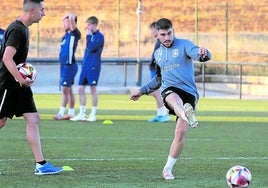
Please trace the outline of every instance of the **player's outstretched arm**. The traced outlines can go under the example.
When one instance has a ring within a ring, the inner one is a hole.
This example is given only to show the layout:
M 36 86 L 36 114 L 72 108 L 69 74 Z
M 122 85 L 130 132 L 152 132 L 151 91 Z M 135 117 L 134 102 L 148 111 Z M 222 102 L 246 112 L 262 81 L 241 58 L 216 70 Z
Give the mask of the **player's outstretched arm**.
M 148 95 L 154 91 L 160 88 L 162 82 L 161 79 L 161 71 L 159 66 L 157 66 L 157 71 L 156 71 L 157 73 L 148 83 L 144 85 L 139 89 L 135 90 L 136 91 L 131 92 L 130 96 L 130 100 L 134 100 L 135 101 L 137 100 L 144 94 Z

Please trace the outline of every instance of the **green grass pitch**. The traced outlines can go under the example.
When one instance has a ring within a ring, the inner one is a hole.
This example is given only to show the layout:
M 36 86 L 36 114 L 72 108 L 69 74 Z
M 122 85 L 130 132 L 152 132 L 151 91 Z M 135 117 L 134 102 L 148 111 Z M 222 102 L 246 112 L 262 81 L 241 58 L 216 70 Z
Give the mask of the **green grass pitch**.
M 0 130 L 0 170 L 2 174 L 0 178 L 0 187 L 11 188 L 17 187 L 22 188 L 42 187 L 83 188 L 91 187 L 102 188 L 171 188 L 175 187 L 186 188 L 226 188 L 225 175 L 230 167 L 238 164 L 248 166 L 253 176 L 251 188 L 268 188 L 268 100 L 250 100 L 201 98 L 198 105 L 197 116 L 200 125 L 197 129 L 189 128 L 184 149 L 174 168 L 175 181 L 166 181 L 162 179 L 161 173 L 167 157 L 175 126 L 175 116 L 169 123 L 148 123 L 147 119 L 155 115 L 155 103 L 153 98 L 149 96 L 144 96 L 138 101 L 130 101 L 127 95 L 99 95 L 98 121 L 93 123 L 85 122 L 53 121 L 52 117 L 58 110 L 60 103 L 61 95 L 36 94 L 35 98 L 41 119 L 40 127 L 43 149 L 46 159 L 55 165 L 72 167 L 75 171 L 66 171 L 59 175 L 49 176 L 37 176 L 33 175 L 34 167 L 34 162 L 32 154 L 25 137 L 25 121 L 20 118 L 9 119 L 6 126 Z M 114 125 L 103 125 L 102 120 L 109 119 L 113 121 Z M 90 106 L 90 99 L 87 104 Z

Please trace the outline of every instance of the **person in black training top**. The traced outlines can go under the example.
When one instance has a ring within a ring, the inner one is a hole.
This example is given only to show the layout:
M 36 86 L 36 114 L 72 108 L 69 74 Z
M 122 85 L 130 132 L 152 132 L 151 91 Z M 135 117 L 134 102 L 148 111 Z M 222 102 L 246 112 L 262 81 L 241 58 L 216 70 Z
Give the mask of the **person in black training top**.
M 63 167 L 55 167 L 44 159 L 39 132 L 39 124 L 40 118 L 35 105 L 32 91 L 30 87 L 34 81 L 25 80 L 19 72 L 16 66 L 20 63 L 25 62 L 28 54 L 29 42 L 29 26 L 40 21 L 45 14 L 44 4 L 43 0 L 24 0 L 23 5 L 23 11 L 22 15 L 9 25 L 6 30 L 3 39 L 0 55 L 0 129 L 4 126 L 8 118 L 12 119 L 14 115 L 18 117 L 23 116 L 26 122 L 26 136 L 36 162 L 35 167 L 35 175 L 56 174 L 63 171 Z

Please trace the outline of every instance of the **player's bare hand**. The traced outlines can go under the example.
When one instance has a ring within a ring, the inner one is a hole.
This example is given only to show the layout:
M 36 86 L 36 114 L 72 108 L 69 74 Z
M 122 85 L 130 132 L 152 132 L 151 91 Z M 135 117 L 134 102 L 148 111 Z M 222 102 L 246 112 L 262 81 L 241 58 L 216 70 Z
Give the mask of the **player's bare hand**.
M 75 20 L 75 16 L 73 14 L 69 14 L 68 17 L 70 19 Z
M 198 50 L 198 54 L 202 55 L 201 56 L 202 59 L 203 57 L 203 59 L 207 57 L 208 53 L 208 50 L 205 48 L 204 47 L 200 47 Z
M 208 53 L 207 49 L 203 47 L 200 47 L 198 50 L 198 52 L 201 56 L 203 58 L 207 57 Z
M 29 80 L 25 79 L 24 80 L 20 82 L 20 86 L 23 87 L 31 87 L 32 86 L 34 81 Z
M 130 96 L 130 100 L 131 100 L 135 101 L 139 99 L 142 95 L 140 91 L 141 90 L 136 90 L 132 92 L 131 92 Z

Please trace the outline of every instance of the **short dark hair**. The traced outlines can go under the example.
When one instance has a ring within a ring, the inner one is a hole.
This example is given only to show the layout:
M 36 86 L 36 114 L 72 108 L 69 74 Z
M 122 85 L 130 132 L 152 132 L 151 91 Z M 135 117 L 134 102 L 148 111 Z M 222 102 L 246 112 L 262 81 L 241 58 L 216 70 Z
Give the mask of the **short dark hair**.
M 77 17 L 76 15 L 74 20 L 77 25 Z
M 155 28 L 156 28 L 156 22 L 154 22 L 156 21 L 152 22 L 149 26 L 150 29 Z
M 24 0 L 23 4 L 30 3 L 28 2 L 33 3 L 39 3 L 45 1 L 43 0 Z
M 160 19 L 156 22 L 156 26 L 157 30 L 163 29 L 164 30 L 168 29 L 173 27 L 173 25 L 171 21 L 172 20 L 170 20 L 166 18 L 162 18 Z
M 89 16 L 91 17 L 87 18 L 86 22 L 94 24 L 97 24 L 98 26 L 99 21 L 97 17 L 93 16 Z

